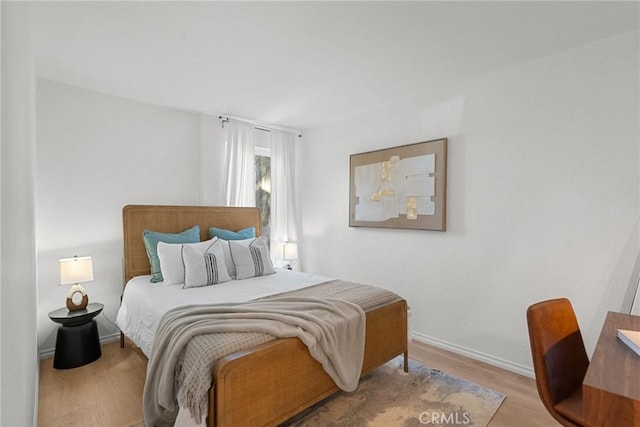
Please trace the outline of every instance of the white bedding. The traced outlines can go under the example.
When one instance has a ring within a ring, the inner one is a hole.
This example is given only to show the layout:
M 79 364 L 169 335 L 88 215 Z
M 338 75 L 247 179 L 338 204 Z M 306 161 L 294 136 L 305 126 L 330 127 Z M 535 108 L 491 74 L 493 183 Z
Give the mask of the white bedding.
M 268 296 L 315 285 L 331 280 L 327 277 L 281 269 L 275 269 L 277 273 L 268 275 L 241 280 L 234 280 L 210 286 L 183 289 L 181 285 L 166 286 L 163 282 L 151 283 L 149 275 L 135 277 L 128 282 L 125 288 L 120 309 L 117 316 L 116 323 L 120 330 L 136 344 L 148 358 L 151 354 L 155 333 L 160 319 L 164 313 L 173 308 L 191 304 L 201 304 L 239 302 L 244 302 Z

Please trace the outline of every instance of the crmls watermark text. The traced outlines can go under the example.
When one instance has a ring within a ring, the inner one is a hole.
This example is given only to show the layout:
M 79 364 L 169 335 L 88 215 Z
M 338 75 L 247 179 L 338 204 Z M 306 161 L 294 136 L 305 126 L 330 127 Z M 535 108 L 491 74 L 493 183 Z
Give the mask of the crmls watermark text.
M 449 413 L 439 412 L 432 412 L 426 411 L 419 414 L 419 420 L 421 424 L 438 426 L 439 425 L 445 425 L 449 426 L 454 425 L 470 425 L 471 421 L 470 413 L 465 411 L 461 412 L 453 412 Z

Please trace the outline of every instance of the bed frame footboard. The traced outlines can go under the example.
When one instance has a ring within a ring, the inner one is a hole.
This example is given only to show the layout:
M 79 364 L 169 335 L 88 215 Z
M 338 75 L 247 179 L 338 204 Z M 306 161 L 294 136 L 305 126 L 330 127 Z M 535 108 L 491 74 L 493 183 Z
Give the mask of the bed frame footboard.
M 248 426 L 273 426 L 279 424 L 332 394 L 338 390 L 334 382 L 324 371 L 320 364 L 310 356 L 304 344 L 296 338 L 274 340 L 244 351 L 222 358 L 214 368 L 215 385 L 210 394 L 207 424 L 211 427 Z M 367 312 L 365 350 L 362 374 L 364 375 L 395 357 L 404 353 L 404 370 L 408 372 L 408 360 L 407 303 L 403 300 Z

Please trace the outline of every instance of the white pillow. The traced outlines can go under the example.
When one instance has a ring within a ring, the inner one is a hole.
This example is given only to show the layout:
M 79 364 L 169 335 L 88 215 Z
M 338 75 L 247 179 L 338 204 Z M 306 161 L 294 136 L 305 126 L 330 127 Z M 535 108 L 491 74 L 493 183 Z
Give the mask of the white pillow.
M 232 259 L 236 270 L 236 279 L 243 279 L 271 274 L 274 272 L 266 242 L 261 236 L 257 238 L 252 239 L 229 241 L 229 245 Z
M 197 248 L 201 252 L 206 251 L 209 246 L 217 240 L 214 238 L 203 242 L 183 244 L 177 243 L 172 243 L 158 242 L 157 248 L 157 252 L 160 264 L 160 270 L 164 279 L 163 282 L 166 286 L 175 285 L 182 285 L 185 281 L 185 270 L 182 252 L 184 246 L 191 246 Z
M 182 254 L 185 267 L 185 273 L 184 288 L 208 286 L 232 280 L 228 273 L 224 259 L 223 246 L 219 240 L 215 239 L 213 243 L 202 252 L 199 247 L 191 245 L 184 245 Z
M 234 279 L 236 275 L 236 269 L 231 256 L 230 248 L 229 243 L 230 241 L 218 238 L 222 246 L 223 250 L 225 263 L 229 274 Z

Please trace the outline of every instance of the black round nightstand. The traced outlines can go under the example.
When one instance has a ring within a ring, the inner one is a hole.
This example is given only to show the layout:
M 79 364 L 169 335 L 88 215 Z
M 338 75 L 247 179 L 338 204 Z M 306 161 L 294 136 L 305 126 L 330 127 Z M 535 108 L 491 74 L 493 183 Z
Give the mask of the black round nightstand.
M 53 366 L 57 369 L 68 369 L 78 367 L 92 362 L 101 357 L 101 350 L 97 325 L 94 319 L 103 309 L 104 305 L 99 303 L 90 303 L 85 309 L 74 311 L 69 311 L 66 307 L 52 311 L 48 315 L 51 320 L 62 325 L 58 329 L 56 341 L 55 353 Z

